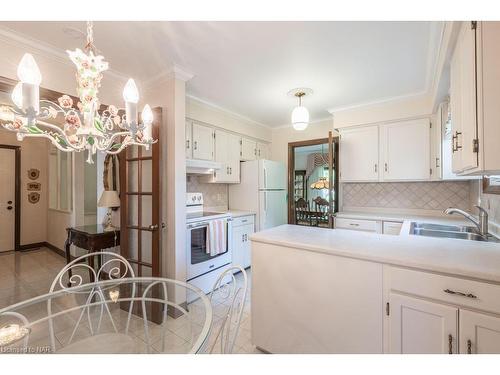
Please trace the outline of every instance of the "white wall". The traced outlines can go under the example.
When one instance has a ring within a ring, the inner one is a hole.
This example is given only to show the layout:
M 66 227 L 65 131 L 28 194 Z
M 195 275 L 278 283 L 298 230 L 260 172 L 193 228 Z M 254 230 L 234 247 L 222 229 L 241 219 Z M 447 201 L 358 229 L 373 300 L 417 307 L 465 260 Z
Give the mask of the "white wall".
M 370 124 L 422 116 L 429 115 L 432 113 L 432 101 L 428 95 L 417 96 L 393 100 L 345 110 L 337 111 L 333 113 L 334 125 L 336 129 L 351 126 Z
M 199 101 L 190 97 L 186 97 L 186 117 L 207 123 L 235 132 L 254 138 L 268 142 L 271 142 L 272 136 L 271 129 L 252 121 Z
M 288 143 L 292 142 L 316 139 L 327 138 L 329 131 L 333 131 L 333 120 L 326 120 L 316 123 L 312 123 L 303 131 L 298 131 L 291 127 L 285 127 L 274 129 L 272 131 L 272 139 L 271 150 L 272 160 L 283 161 L 287 166 L 288 150 Z M 337 134 L 335 131 L 334 136 Z

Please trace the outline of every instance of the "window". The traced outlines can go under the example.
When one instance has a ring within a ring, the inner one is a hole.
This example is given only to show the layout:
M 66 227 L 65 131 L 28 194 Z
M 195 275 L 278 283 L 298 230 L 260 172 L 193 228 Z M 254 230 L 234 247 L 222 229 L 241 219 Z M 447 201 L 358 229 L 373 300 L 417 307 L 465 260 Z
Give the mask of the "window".
M 51 145 L 49 151 L 49 208 L 65 212 L 72 212 L 72 160 L 73 156 L 72 153 L 59 151 L 56 147 Z

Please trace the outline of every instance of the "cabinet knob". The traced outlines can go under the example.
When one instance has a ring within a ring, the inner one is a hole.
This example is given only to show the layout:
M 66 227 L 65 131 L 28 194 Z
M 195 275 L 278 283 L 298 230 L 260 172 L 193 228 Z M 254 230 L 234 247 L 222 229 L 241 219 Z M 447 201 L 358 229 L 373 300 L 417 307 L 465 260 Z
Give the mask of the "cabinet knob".
M 448 339 L 448 344 L 449 354 L 453 354 L 453 338 L 451 334 L 449 334 Z
M 467 341 L 467 354 L 472 354 L 472 343 L 470 339 L 468 340 Z

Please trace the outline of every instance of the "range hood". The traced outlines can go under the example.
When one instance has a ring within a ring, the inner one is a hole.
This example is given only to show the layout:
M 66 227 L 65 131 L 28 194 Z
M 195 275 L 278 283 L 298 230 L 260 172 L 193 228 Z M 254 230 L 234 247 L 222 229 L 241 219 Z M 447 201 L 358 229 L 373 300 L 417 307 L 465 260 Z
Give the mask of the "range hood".
M 214 171 L 222 169 L 222 164 L 217 162 L 211 161 L 191 159 L 186 159 L 186 175 L 211 175 Z

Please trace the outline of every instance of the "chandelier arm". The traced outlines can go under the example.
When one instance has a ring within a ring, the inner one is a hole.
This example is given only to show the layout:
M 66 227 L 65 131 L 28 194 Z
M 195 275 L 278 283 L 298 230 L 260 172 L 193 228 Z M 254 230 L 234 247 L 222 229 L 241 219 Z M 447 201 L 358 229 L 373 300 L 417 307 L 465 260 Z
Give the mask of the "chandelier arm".
M 69 144 L 69 148 L 72 149 L 79 151 L 85 149 L 85 144 L 84 142 L 77 146 L 71 143 L 68 137 L 64 131 L 58 127 L 54 125 L 47 123 L 43 121 L 38 121 L 37 124 L 48 128 L 58 133 L 57 135 L 61 137 L 68 146 Z M 45 130 L 40 129 L 50 140 L 54 139 L 54 136 L 46 133 L 45 134 Z M 30 133 L 29 136 L 33 136 Z
M 140 146 L 144 146 L 150 145 L 148 144 L 141 143 L 133 141 L 131 142 L 125 143 L 120 146 L 121 147 L 114 151 L 111 151 L 107 150 L 106 152 L 109 154 L 115 155 L 118 154 L 124 149 L 129 146 L 133 145 Z
M 83 149 L 76 148 L 72 145 L 68 143 L 67 142 L 67 147 L 64 146 L 57 142 L 53 137 L 48 134 L 44 133 L 39 133 L 37 134 L 26 134 L 27 137 L 41 138 L 45 138 L 50 140 L 53 145 L 60 150 L 64 152 L 67 152 L 71 150 L 80 151 Z

